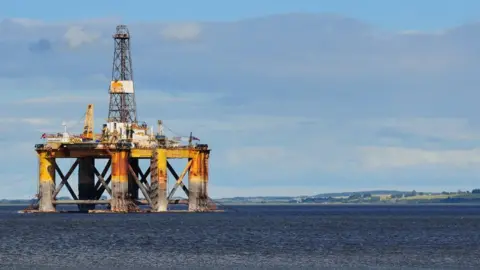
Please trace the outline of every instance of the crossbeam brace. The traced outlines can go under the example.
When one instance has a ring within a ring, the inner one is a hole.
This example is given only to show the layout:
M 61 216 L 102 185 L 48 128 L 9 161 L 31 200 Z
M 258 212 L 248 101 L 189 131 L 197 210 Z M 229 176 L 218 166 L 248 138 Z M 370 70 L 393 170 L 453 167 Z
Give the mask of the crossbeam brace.
M 136 172 L 140 175 L 140 182 L 142 182 L 148 190 L 152 189 L 147 180 L 147 178 L 150 174 L 151 170 L 149 166 L 145 172 L 146 173 L 143 173 L 139 166 L 135 166 L 138 168 L 134 168 Z
M 92 165 L 92 169 L 93 169 L 95 174 L 97 177 L 101 182 L 106 191 L 108 192 L 110 196 L 112 196 L 112 192 L 110 188 L 106 182 L 104 178 L 98 171 L 94 165 L 93 163 Z
M 106 175 L 107 174 L 112 162 L 111 159 L 108 159 L 107 163 L 104 168 L 101 174 L 101 175 L 104 179 Z M 102 184 L 102 182 L 100 181 L 98 181 L 95 186 L 95 190 L 99 190 Z
M 152 207 L 153 207 L 153 204 L 147 191 L 145 188 L 145 187 L 138 178 L 134 170 L 130 164 L 129 164 L 128 168 L 131 176 L 132 176 L 135 181 L 139 187 L 145 198 Z
M 189 191 L 185 185 L 183 183 L 183 179 L 186 174 L 190 168 L 193 162 L 193 160 L 189 160 L 189 161 L 186 166 L 182 172 L 180 176 L 178 176 L 173 167 L 167 162 L 167 166 L 169 170 L 176 179 L 176 182 L 174 186 L 170 192 L 167 198 L 167 200 L 170 200 L 172 198 L 176 191 L 179 185 L 180 186 L 181 185 L 183 189 L 187 196 L 189 195 Z
M 99 200 L 103 194 L 105 190 L 105 188 L 102 184 L 101 180 L 98 180 L 98 181 L 100 184 L 100 186 L 96 192 L 97 195 L 96 196 L 97 200 Z M 111 178 L 112 178 L 111 174 L 105 179 L 105 183 L 107 184 L 107 187 L 110 182 L 111 182 Z M 102 177 L 104 177 L 103 175 Z
M 74 200 L 78 200 L 78 198 L 75 193 L 74 191 L 68 182 L 68 179 L 71 175 L 79 163 L 78 159 L 76 159 L 76 160 L 67 173 L 67 175 L 63 175 L 63 173 L 55 160 L 53 161 L 56 172 L 57 172 L 62 180 L 61 182 L 55 191 L 52 198 L 56 198 L 56 197 L 64 185 L 66 186 L 70 194 Z

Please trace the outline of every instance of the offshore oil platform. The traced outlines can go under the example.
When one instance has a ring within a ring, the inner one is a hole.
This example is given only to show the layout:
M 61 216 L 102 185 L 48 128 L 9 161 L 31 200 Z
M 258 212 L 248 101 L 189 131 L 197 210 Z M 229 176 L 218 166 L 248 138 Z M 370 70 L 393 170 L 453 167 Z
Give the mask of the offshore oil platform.
M 94 104 L 88 104 L 82 134 L 74 135 L 67 132 L 66 125 L 63 133 L 41 135 L 44 143 L 34 145 L 39 158 L 39 171 L 38 192 L 36 202 L 22 212 L 57 212 L 57 205 L 67 204 L 78 205 L 78 211 L 91 213 L 104 212 L 124 213 L 133 212 L 169 212 L 169 204 L 188 204 L 188 212 L 198 212 L 217 211 L 214 202 L 209 198 L 207 190 L 209 173 L 208 172 L 210 150 L 207 144 L 193 144 L 198 138 L 193 137 L 191 133 L 187 144 L 182 144 L 182 138 L 177 137 L 169 138 L 164 134 L 162 121 L 158 120 L 156 132 L 144 122 L 140 123 L 137 119 L 129 30 L 126 25 L 118 25 L 114 36 L 114 53 L 112 78 L 109 89 L 110 96 L 108 118 L 99 135 L 94 132 Z M 188 159 L 187 165 L 179 175 L 169 163 L 168 159 Z M 59 159 L 74 159 L 75 161 L 65 175 L 55 161 Z M 74 191 L 68 181 L 78 166 L 78 196 Z M 57 200 L 57 196 L 65 185 L 73 200 Z M 174 200 L 173 196 L 178 187 L 182 188 L 188 198 L 187 200 Z M 167 190 L 168 171 L 175 177 L 175 183 L 171 191 Z M 108 159 L 101 173 L 96 167 L 94 162 L 99 159 Z M 143 159 L 149 160 L 150 166 L 143 172 L 138 161 Z M 107 205 L 106 210 L 95 209 L 96 205 Z M 188 173 L 188 187 L 183 183 L 183 179 Z M 111 199 L 101 199 L 106 197 L 102 196 L 106 190 Z M 140 210 L 142 205 L 150 206 L 145 210 Z M 57 186 L 56 178 L 57 174 L 61 178 Z M 143 194 L 143 198 L 139 199 L 139 192 Z

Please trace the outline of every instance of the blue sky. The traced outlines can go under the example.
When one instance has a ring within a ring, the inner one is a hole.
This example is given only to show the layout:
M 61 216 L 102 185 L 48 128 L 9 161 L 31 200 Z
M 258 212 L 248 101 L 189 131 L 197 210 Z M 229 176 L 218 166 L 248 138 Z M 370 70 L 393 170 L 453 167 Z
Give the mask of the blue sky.
M 477 1 L 412 1 L 410 5 L 401 4 L 408 1 L 357 1 L 305 1 L 295 5 L 293 1 L 238 1 L 176 1 L 168 4 L 134 5 L 130 2 L 114 1 L 82 1 L 81 7 L 69 2 L 68 7 L 53 1 L 22 1 L 30 9 L 15 7 L 14 1 L 4 1 L 0 15 L 0 58 L 0 81 L 3 93 L 0 143 L 7 154 L 0 157 L 1 180 L 0 198 L 30 198 L 36 191 L 37 165 L 33 147 L 43 132 L 58 132 L 62 121 L 68 121 L 71 132 L 81 131 L 81 118 L 88 102 L 95 103 L 95 120 L 97 133 L 107 115 L 108 97 L 106 90 L 109 83 L 113 50 L 112 34 L 119 23 L 128 23 L 132 36 L 132 52 L 139 118 L 153 125 L 159 118 L 177 134 L 186 135 L 191 131 L 212 147 L 210 193 L 213 197 L 253 195 L 297 195 L 336 191 L 391 189 L 437 191 L 475 188 L 479 186 L 480 143 L 479 99 L 480 27 Z M 64 168 L 73 161 L 63 161 Z M 175 163 L 181 171 L 182 162 Z
M 299 12 L 320 13 L 333 13 L 361 19 L 389 29 L 436 29 L 464 23 L 471 20 L 476 20 L 480 14 L 480 2 L 473 0 L 446 1 L 430 0 L 415 1 L 411 0 L 338 0 L 334 1 L 326 0 L 305 0 L 301 1 L 281 0 L 245 0 L 239 1 L 207 0 L 199 1 L 189 0 L 167 1 L 142 1 L 142 5 L 134 1 L 124 0 L 86 0 L 77 2 L 53 0 L 38 1 L 34 0 L 22 0 L 20 5 L 18 0 L 3 0 L 0 16 L 5 17 L 23 17 L 47 20 L 66 20 L 105 17 L 122 17 L 126 23 L 138 21 L 182 21 L 186 20 L 217 21 L 235 20 L 281 13 Z

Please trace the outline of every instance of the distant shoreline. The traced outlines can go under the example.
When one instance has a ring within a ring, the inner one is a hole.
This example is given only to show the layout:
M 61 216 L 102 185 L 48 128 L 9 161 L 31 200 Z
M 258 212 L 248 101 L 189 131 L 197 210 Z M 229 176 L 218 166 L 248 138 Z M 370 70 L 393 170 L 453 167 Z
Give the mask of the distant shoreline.
M 461 205 L 480 205 L 480 189 L 473 189 L 472 191 L 442 192 L 438 193 L 428 192 L 405 191 L 387 190 L 377 190 L 358 192 L 327 193 L 310 196 L 263 196 L 241 197 L 236 197 L 213 199 L 211 200 L 219 205 L 233 205 L 231 206 L 252 205 L 266 206 L 273 205 L 282 205 L 286 206 L 293 205 L 309 205 L 322 206 L 345 205 Z M 16 199 L 0 199 L 0 206 L 17 206 L 30 205 L 34 200 Z M 73 200 L 66 195 L 65 197 L 58 197 L 57 200 Z M 187 198 L 177 198 L 185 200 Z
M 480 205 L 480 202 L 449 202 L 451 203 L 445 202 L 428 202 L 424 203 L 222 203 L 219 205 L 232 206 L 245 206 L 249 205 L 256 206 L 409 206 L 432 205 Z

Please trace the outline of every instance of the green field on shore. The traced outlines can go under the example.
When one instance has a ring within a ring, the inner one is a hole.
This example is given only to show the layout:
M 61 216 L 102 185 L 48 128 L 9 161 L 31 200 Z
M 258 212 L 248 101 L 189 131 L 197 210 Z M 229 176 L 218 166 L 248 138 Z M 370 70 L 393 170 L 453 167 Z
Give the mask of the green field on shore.
M 305 205 L 332 204 L 408 204 L 431 203 L 465 203 L 472 204 L 480 203 L 480 195 L 477 191 L 473 192 L 450 192 L 434 193 L 422 192 L 380 191 L 370 191 L 366 192 L 351 192 L 323 194 L 312 196 L 301 196 L 293 197 L 281 196 L 275 197 L 271 196 L 259 197 L 241 197 L 212 199 L 219 204 L 232 205 L 263 205 L 267 204 L 274 205 L 305 204 Z M 4 199 L 0 201 L 0 205 L 29 205 L 34 201 L 30 200 L 8 200 Z M 62 197 L 58 200 L 71 200 L 71 198 L 66 197 Z

